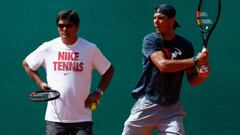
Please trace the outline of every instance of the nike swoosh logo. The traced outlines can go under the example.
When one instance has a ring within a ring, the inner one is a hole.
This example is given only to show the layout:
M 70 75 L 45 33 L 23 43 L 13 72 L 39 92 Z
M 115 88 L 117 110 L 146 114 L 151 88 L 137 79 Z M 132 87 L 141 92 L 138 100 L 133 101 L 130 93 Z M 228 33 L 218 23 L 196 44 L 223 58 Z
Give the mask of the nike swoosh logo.
M 64 75 L 67 75 L 71 73 L 69 73 L 64 73 Z

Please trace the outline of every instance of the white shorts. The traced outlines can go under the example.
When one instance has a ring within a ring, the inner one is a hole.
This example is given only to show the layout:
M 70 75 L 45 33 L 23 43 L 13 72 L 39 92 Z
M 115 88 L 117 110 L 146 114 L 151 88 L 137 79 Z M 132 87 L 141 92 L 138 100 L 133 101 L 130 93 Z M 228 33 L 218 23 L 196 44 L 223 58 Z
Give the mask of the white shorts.
M 182 107 L 179 102 L 179 101 L 169 106 L 163 106 L 153 103 L 145 97 L 143 97 L 138 99 L 138 100 L 132 108 L 131 113 L 129 117 L 125 122 L 124 127 L 122 134 L 123 135 L 150 135 L 152 130 L 157 129 L 158 129 L 159 135 L 184 135 L 184 130 L 182 120 L 185 115 L 185 113 Z

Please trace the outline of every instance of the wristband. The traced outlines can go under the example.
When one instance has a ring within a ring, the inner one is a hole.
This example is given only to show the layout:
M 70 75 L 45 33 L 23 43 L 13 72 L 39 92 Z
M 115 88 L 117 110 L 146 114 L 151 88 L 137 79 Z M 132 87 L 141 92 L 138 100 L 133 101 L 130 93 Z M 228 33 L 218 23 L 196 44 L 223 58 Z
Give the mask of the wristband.
M 193 58 L 194 64 L 194 66 L 198 65 L 198 59 L 195 55 Z
M 103 91 L 101 88 L 96 88 L 95 91 L 96 92 L 100 94 L 101 95 L 103 95 L 104 92 Z

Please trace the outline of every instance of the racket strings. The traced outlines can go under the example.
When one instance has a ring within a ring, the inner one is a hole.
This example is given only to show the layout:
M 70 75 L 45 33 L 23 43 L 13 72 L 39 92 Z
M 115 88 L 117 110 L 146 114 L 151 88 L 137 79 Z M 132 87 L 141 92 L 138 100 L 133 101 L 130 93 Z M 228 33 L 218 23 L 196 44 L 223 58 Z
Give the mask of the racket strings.
M 38 93 L 32 96 L 31 98 L 36 99 L 46 99 L 52 97 L 50 93 L 44 92 L 40 93 Z
M 198 11 L 198 18 L 200 22 L 198 22 L 202 29 L 202 30 L 206 31 L 210 31 L 212 28 L 213 26 L 214 28 L 214 23 L 215 23 L 218 17 L 218 11 L 219 7 L 218 0 L 207 0 L 209 1 L 203 0 L 201 4 L 201 8 L 199 10 L 201 11 Z
M 34 94 L 29 97 L 31 99 L 29 100 L 38 101 L 46 101 L 55 99 L 59 97 L 60 95 L 60 93 L 55 91 L 50 91 L 52 92 L 46 91 L 47 92 L 41 91 L 39 92 L 38 92 Z

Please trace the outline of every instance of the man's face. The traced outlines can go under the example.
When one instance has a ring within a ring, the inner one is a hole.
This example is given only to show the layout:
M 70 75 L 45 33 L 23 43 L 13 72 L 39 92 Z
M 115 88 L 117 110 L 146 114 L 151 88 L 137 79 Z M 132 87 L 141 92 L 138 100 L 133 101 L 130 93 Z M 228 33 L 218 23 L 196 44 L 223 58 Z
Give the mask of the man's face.
M 175 22 L 174 18 L 168 18 L 165 14 L 161 13 L 155 13 L 154 16 L 154 21 L 153 19 L 154 26 L 156 30 L 157 33 L 161 33 L 165 34 L 163 33 L 169 33 L 167 32 L 173 29 L 174 22 L 175 24 L 174 20 Z
M 68 44 L 68 42 L 72 42 L 72 40 L 75 40 L 77 36 L 77 30 L 78 32 L 79 25 L 73 25 L 75 24 L 70 21 L 66 19 L 64 20 L 59 19 L 61 20 L 58 21 L 58 30 L 59 34 L 63 41 L 66 41 Z

